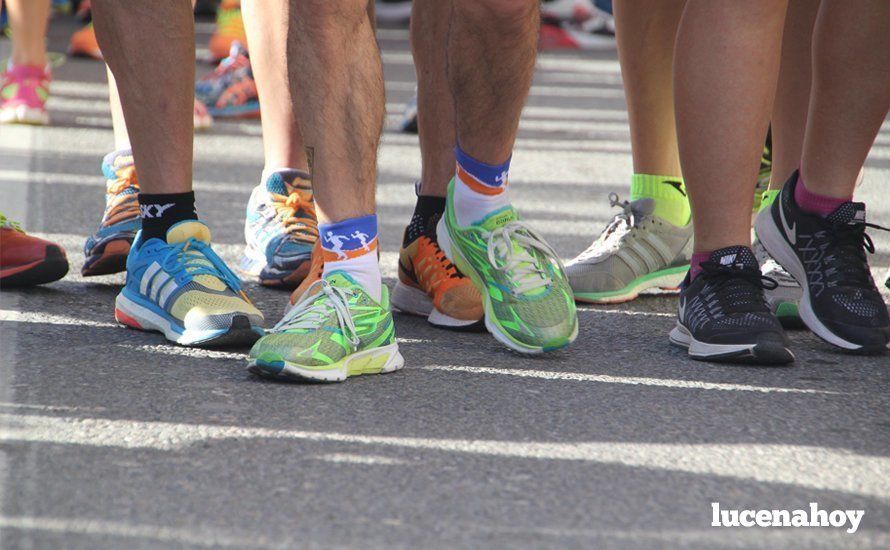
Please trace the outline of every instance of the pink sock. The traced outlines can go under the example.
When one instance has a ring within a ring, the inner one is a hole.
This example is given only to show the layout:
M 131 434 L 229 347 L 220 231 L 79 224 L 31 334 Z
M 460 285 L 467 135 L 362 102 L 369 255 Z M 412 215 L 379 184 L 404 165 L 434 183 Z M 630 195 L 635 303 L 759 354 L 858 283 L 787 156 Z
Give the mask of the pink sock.
M 807 189 L 801 176 L 798 174 L 798 181 L 795 188 L 794 199 L 797 205 L 804 211 L 812 214 L 816 214 L 822 217 L 826 217 L 837 209 L 838 207 L 852 199 L 852 197 L 846 198 L 838 198 L 821 195 L 812 192 Z
M 702 270 L 700 264 L 709 260 L 712 252 L 708 252 L 694 252 L 691 258 L 690 263 L 690 280 L 693 280 Z

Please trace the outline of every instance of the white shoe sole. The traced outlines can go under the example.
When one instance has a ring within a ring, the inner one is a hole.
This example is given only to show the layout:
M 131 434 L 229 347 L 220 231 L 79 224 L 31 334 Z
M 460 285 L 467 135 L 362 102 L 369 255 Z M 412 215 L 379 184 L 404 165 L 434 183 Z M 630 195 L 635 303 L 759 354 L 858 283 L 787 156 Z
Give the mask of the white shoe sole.
M 463 320 L 452 317 L 436 309 L 433 302 L 427 294 L 419 289 L 411 287 L 399 281 L 396 285 L 391 296 L 391 303 L 397 309 L 405 313 L 425 317 L 431 325 L 443 328 L 461 328 L 468 327 L 478 324 L 480 320 Z
M 672 329 L 669 335 L 670 342 L 675 345 L 687 349 L 688 354 L 691 358 L 700 360 L 742 362 L 761 364 L 785 364 L 794 361 L 794 354 L 786 348 L 780 350 L 776 349 L 760 348 L 758 343 L 740 344 L 713 344 L 699 341 L 681 324 L 677 322 L 676 326 Z
M 7 108 L 0 111 L 0 123 L 14 124 L 49 125 L 49 115 L 45 110 L 29 108 L 23 105 L 20 105 L 14 108 Z
M 309 367 L 283 360 L 282 365 L 267 365 L 252 359 L 248 364 L 248 371 L 267 378 L 277 378 L 324 382 L 344 382 L 348 377 L 369 374 L 385 374 L 399 370 L 404 367 L 404 359 L 399 351 L 397 342 L 389 345 L 375 348 L 355 353 L 330 366 L 322 367 Z
M 832 333 L 829 328 L 820 321 L 812 308 L 806 274 L 804 267 L 791 246 L 786 241 L 780 229 L 776 225 L 772 217 L 771 208 L 766 208 L 758 215 L 755 221 L 755 230 L 758 238 L 772 258 L 788 271 L 801 285 L 802 292 L 798 306 L 799 315 L 804 324 L 814 333 L 826 342 L 847 350 L 860 350 L 862 346 L 848 341 Z M 781 195 L 775 199 L 781 200 Z

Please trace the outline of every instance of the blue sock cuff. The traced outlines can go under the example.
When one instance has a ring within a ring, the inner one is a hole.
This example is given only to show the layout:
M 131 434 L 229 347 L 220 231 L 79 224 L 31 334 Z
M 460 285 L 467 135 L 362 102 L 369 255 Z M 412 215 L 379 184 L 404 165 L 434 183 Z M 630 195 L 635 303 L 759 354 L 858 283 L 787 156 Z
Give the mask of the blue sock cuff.
M 319 224 L 319 237 L 324 250 L 336 253 L 340 259 L 346 259 L 345 252 L 358 251 L 369 252 L 376 249 L 378 232 L 376 214 L 360 217 L 352 218 L 329 224 Z
M 458 165 L 466 172 L 485 185 L 492 187 L 500 187 L 506 184 L 512 155 L 503 163 L 495 166 L 484 163 L 475 159 L 462 150 L 459 145 L 455 147 L 455 155 Z

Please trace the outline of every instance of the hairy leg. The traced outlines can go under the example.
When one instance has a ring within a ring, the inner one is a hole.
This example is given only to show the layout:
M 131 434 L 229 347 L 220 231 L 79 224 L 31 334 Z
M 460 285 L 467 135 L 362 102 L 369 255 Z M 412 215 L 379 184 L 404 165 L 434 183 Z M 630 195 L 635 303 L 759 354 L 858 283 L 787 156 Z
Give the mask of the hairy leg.
M 9 18 L 9 24 L 12 31 L 12 41 L 13 45 L 11 60 L 14 65 L 28 65 L 44 67 L 47 63 L 45 40 L 50 8 L 50 0 L 4 0 Z
M 294 115 L 292 93 L 288 76 L 287 41 L 289 6 L 289 0 L 242 0 L 241 6 L 244 24 L 251 50 L 251 63 L 259 95 L 262 114 L 261 118 L 266 171 L 282 168 L 308 169 L 305 151 L 299 126 Z
M 449 24 L 447 70 L 456 112 L 457 141 L 463 150 L 477 160 L 492 165 L 502 164 L 510 157 L 518 128 L 520 115 L 531 85 L 536 58 L 539 21 L 539 2 L 535 0 L 454 0 Z
M 448 54 L 443 45 L 447 41 L 450 14 L 452 10 L 452 0 L 415 0 L 412 7 L 411 30 L 411 40 L 418 81 L 418 126 L 422 161 L 421 194 L 427 196 L 445 197 L 448 182 L 454 175 L 455 160 L 453 151 L 456 143 L 454 102 L 448 84 L 446 69 Z
M 816 194 L 847 199 L 853 195 L 856 179 L 890 107 L 890 3 L 882 0 L 861 0 L 853 9 L 849 3 L 836 0 L 824 0 L 818 16 L 813 44 L 813 84 L 801 164 L 802 176 L 808 190 Z
M 675 74 L 674 85 L 680 157 L 693 212 L 696 251 L 710 251 L 733 245 L 750 246 L 750 231 L 753 196 L 764 138 L 767 131 L 779 66 L 779 54 L 787 2 L 776 0 L 754 0 L 742 3 L 731 0 L 689 0 L 681 22 L 675 54 Z
M 780 68 L 771 122 L 772 130 L 772 170 L 770 182 L 770 189 L 780 189 L 793 172 L 799 168 L 800 164 L 810 93 L 812 70 L 811 52 L 813 31 L 821 0 L 796 0 L 788 4 L 782 44 Z
M 617 42 L 629 118 L 634 172 L 640 174 L 654 174 L 681 177 L 674 111 L 673 80 L 673 57 L 678 28 L 686 0 L 621 0 L 614 3 Z
M 192 190 L 194 78 L 194 25 L 191 2 L 187 0 L 134 0 L 124 3 L 108 0 L 95 0 L 93 4 L 94 22 L 100 46 L 110 70 L 114 73 L 138 169 L 141 191 L 148 194 L 183 193 Z M 161 35 L 145 33 L 146 23 L 151 21 Z
M 292 95 L 307 151 L 319 221 L 326 223 L 372 214 L 375 210 L 376 157 L 385 114 L 384 86 L 381 59 L 367 11 L 367 0 L 291 0 L 290 23 L 288 34 L 288 63 Z

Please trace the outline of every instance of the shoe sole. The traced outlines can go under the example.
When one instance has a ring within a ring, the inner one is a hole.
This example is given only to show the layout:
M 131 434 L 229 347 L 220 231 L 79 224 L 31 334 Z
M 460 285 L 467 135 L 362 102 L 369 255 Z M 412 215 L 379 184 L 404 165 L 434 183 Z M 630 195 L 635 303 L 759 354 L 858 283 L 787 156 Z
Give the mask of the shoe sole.
M 502 331 L 493 319 L 491 300 L 486 287 L 481 280 L 477 272 L 465 258 L 458 248 L 452 246 L 451 236 L 443 215 L 439 221 L 437 227 L 438 244 L 450 261 L 464 274 L 468 276 L 479 291 L 483 299 L 484 317 L 484 323 L 487 330 L 500 342 L 512 350 L 522 354 L 535 355 L 558 350 L 567 347 L 576 339 L 579 328 L 579 324 L 576 318 L 573 330 L 566 342 L 558 346 L 550 347 L 530 346 L 516 342 Z
M 628 285 L 620 290 L 604 292 L 581 292 L 573 290 L 576 301 L 595 304 L 615 304 L 622 303 L 636 299 L 641 292 L 655 288 L 663 290 L 676 292 L 689 268 L 688 265 L 679 267 L 663 269 L 636 279 Z
M 51 283 L 63 278 L 68 273 L 69 267 L 67 259 L 60 249 L 55 246 L 48 246 L 43 259 L 31 263 L 13 267 L 4 268 L 0 273 L 0 287 L 4 288 L 33 286 Z
M 123 239 L 118 239 L 106 243 L 98 254 L 94 253 L 87 257 L 81 271 L 82 275 L 86 277 L 115 274 L 126 271 L 126 260 L 128 256 L 132 242 L 131 240 Z
M 702 342 L 694 338 L 686 328 L 678 322 L 669 334 L 670 342 L 674 345 L 686 349 L 691 359 L 706 361 L 761 365 L 784 365 L 796 361 L 793 354 L 786 346 L 778 346 L 773 342 L 757 342 L 746 344 L 713 344 Z
M 772 217 L 771 209 L 765 209 L 757 217 L 755 221 L 755 231 L 758 238 L 772 258 L 788 271 L 791 276 L 801 284 L 802 294 L 798 307 L 800 319 L 809 329 L 821 339 L 833 345 L 849 351 L 865 353 L 880 353 L 890 348 L 890 342 L 884 346 L 865 346 L 851 342 L 835 334 L 823 323 L 819 320 L 812 307 L 805 269 L 794 251 L 785 239 L 781 230 L 775 223 Z M 781 200 L 781 196 L 775 199 Z
M 265 255 L 261 259 L 251 255 L 252 250 L 247 246 L 236 270 L 241 274 L 248 277 L 257 277 L 261 285 L 273 288 L 282 288 L 292 290 L 298 287 L 309 274 L 311 267 L 311 256 L 307 255 L 300 265 L 293 270 L 286 272 L 268 270 Z
M 252 326 L 246 315 L 233 315 L 228 328 L 198 331 L 186 329 L 178 330 L 173 327 L 180 327 L 173 318 L 165 314 L 160 314 L 156 311 L 145 306 L 125 295 L 123 290 L 116 298 L 115 307 L 115 318 L 122 325 L 138 330 L 162 333 L 168 340 L 184 346 L 193 346 L 212 347 L 251 345 L 257 341 L 264 333 L 263 328 Z
M 276 358 L 265 358 L 261 357 L 248 361 L 248 371 L 264 378 L 276 380 L 286 380 L 302 382 L 344 382 L 348 377 L 370 374 L 386 374 L 402 369 L 404 365 L 404 359 L 398 349 L 398 343 L 388 345 L 370 349 L 352 354 L 334 364 L 322 367 L 302 365 Z
M 395 308 L 404 313 L 428 318 L 428 322 L 435 327 L 458 331 L 480 331 L 484 329 L 484 322 L 482 318 L 475 320 L 467 320 L 454 318 L 436 309 L 432 300 L 426 293 L 419 289 L 411 287 L 399 281 L 396 285 L 391 296 L 391 303 Z
M 9 124 L 20 124 L 41 126 L 49 124 L 49 116 L 46 111 L 27 107 L 23 105 L 12 108 L 4 109 L 0 114 L 0 123 Z

